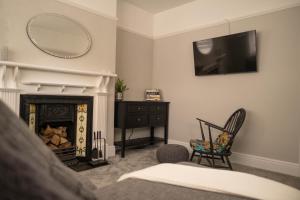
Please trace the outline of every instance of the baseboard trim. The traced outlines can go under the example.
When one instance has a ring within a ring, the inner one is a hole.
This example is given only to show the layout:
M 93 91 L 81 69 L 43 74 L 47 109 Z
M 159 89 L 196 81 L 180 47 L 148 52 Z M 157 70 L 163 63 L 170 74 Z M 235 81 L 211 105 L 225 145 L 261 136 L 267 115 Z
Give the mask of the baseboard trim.
M 293 176 L 300 177 L 300 165 L 299 163 L 295 163 L 278 160 L 265 157 L 235 152 L 232 153 L 231 159 L 232 163 L 235 163 L 266 170 L 280 173 Z M 189 143 L 170 139 L 169 142 L 171 144 L 177 144 L 185 146 L 190 152 L 192 151 L 190 147 Z
M 235 163 L 241 164 L 253 167 L 267 170 L 276 172 L 293 176 L 300 177 L 300 167 L 299 163 L 295 163 L 278 160 L 265 157 L 235 152 L 232 153 L 231 160 L 234 164 Z

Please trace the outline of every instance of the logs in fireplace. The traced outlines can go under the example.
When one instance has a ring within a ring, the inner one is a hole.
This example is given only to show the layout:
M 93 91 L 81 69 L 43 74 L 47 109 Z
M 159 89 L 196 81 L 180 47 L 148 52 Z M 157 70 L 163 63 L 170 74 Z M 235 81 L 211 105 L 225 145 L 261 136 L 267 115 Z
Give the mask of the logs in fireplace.
M 50 149 L 55 150 L 64 148 L 68 148 L 73 146 L 71 142 L 72 141 L 69 141 L 67 137 L 68 135 L 67 131 L 67 127 L 65 127 L 61 126 L 57 128 L 53 128 L 49 125 L 46 125 L 48 126 L 44 129 L 42 129 L 40 134 L 39 135 L 39 136 L 42 140 Z
M 44 129 L 42 129 L 39 135 L 39 136 L 44 143 L 51 149 L 55 152 L 59 159 L 64 162 L 67 166 L 71 166 L 77 164 L 78 162 L 77 158 L 76 157 L 76 148 L 74 144 L 68 139 L 67 127 L 65 127 L 61 126 L 57 128 L 53 128 L 49 125 Z
M 91 160 L 92 125 L 93 97 L 81 96 L 61 96 L 39 95 L 21 95 L 20 115 L 34 132 L 36 133 L 47 146 L 55 152 L 59 159 L 63 161 L 68 166 L 76 164 L 79 161 L 86 161 Z

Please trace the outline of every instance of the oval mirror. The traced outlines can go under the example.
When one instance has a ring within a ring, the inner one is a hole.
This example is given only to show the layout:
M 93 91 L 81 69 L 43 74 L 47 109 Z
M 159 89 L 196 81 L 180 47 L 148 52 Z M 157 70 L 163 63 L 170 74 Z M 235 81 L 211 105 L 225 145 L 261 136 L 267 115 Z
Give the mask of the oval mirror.
M 28 36 L 34 45 L 43 51 L 53 56 L 67 59 L 80 57 L 87 53 L 91 47 L 92 40 L 89 34 L 83 26 L 76 22 L 64 16 L 56 14 L 42 14 L 34 17 L 28 22 L 27 27 L 27 32 Z

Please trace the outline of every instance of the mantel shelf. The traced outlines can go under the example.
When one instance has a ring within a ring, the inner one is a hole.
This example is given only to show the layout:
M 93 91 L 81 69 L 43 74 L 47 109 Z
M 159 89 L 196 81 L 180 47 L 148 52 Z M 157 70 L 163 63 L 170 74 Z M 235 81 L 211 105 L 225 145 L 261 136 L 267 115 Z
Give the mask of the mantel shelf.
M 66 87 L 81 88 L 95 88 L 95 86 L 91 85 L 85 85 L 69 84 L 59 83 L 55 83 L 39 82 L 22 82 L 22 84 L 27 85 L 34 85 L 49 86 L 53 86 L 60 87 L 64 86 Z
M 100 73 L 89 71 L 72 70 L 63 68 L 57 68 L 39 65 L 35 65 L 22 63 L 7 61 L 0 61 L 0 66 L 14 67 L 18 67 L 19 69 L 32 70 L 40 71 L 53 72 L 64 73 L 69 74 L 80 75 L 93 76 L 100 77 L 98 76 L 111 77 L 116 77 L 117 75 L 113 73 Z
M 84 85 L 71 84 L 57 83 L 41 82 L 22 82 L 23 85 L 32 85 L 37 87 L 37 89 L 35 90 L 39 91 L 41 87 L 48 86 L 56 87 L 60 87 L 61 89 L 61 93 L 64 92 L 65 89 L 69 87 L 70 88 L 79 88 L 83 89 L 81 91 L 82 94 L 86 89 L 90 89 L 95 88 L 97 87 L 93 85 Z
M 81 88 L 81 93 L 88 89 L 95 89 L 94 92 L 108 94 L 108 85 L 117 75 L 113 73 L 109 72 L 105 72 L 101 73 L 97 72 L 87 71 L 72 70 L 64 68 L 60 68 L 45 66 L 21 63 L 8 61 L 0 61 L 0 88 L 4 89 L 8 88 L 19 89 L 19 84 L 25 85 L 36 86 L 36 91 L 40 91 L 41 88 L 45 86 L 60 87 L 60 92 L 63 93 L 66 88 Z M 43 72 L 43 76 L 49 76 L 49 73 L 54 73 L 63 74 L 69 77 L 62 82 L 58 82 L 55 80 L 49 80 L 49 82 L 40 82 L 33 77 L 29 79 L 22 80 L 24 73 L 26 77 L 25 71 L 36 72 Z M 77 79 L 79 78 L 71 75 L 85 76 L 85 79 Z M 95 85 L 89 85 L 89 83 L 94 82 L 96 77 L 96 81 Z M 86 78 L 92 78 L 88 82 Z M 79 84 L 73 84 L 74 82 L 77 83 L 78 80 Z M 67 80 L 70 80 L 70 82 L 66 83 Z M 26 80 L 27 82 L 23 82 Z

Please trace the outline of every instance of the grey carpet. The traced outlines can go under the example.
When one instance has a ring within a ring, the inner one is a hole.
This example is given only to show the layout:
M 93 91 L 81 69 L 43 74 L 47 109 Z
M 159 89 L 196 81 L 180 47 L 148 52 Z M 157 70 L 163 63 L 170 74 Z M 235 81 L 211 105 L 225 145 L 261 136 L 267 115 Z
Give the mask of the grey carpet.
M 115 183 L 122 174 L 141 169 L 154 165 L 158 164 L 156 157 L 156 152 L 157 146 L 150 146 L 144 149 L 140 149 L 126 150 L 126 154 L 125 158 L 121 158 L 119 154 L 113 158 L 109 159 L 109 165 L 104 166 L 85 171 L 79 172 L 82 175 L 88 178 L 98 187 L 103 187 Z
M 156 157 L 156 151 L 158 146 L 150 146 L 143 149 L 135 149 L 126 151 L 126 158 L 121 158 L 118 154 L 116 157 L 109 159 L 110 165 L 104 166 L 81 172 L 80 174 L 88 178 L 99 188 L 115 183 L 122 174 L 141 169 L 158 164 Z M 273 172 L 259 169 L 233 163 L 233 167 L 235 171 L 245 172 L 259 176 L 271 179 L 294 187 L 300 189 L 300 178 L 295 177 Z

